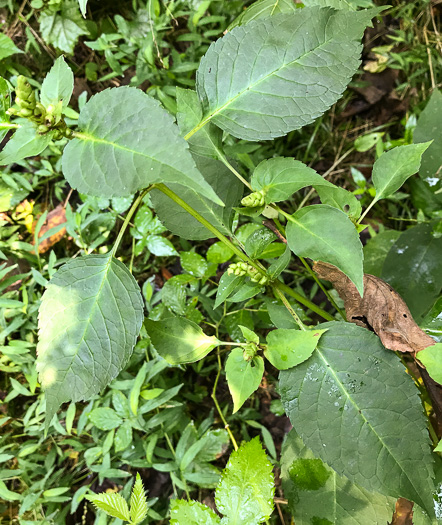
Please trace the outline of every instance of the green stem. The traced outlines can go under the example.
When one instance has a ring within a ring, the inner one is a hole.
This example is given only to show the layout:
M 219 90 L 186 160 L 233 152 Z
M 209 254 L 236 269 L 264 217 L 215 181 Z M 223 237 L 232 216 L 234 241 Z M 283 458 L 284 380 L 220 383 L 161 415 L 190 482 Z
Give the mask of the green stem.
M 358 224 L 360 224 L 363 219 L 364 219 L 367 214 L 377 201 L 376 196 L 373 200 L 365 210 L 364 212 L 359 219 L 357 223 Z
M 164 184 L 160 183 L 161 184 L 155 184 L 155 187 L 169 197 L 202 224 L 236 254 L 240 259 L 249 264 L 255 268 L 260 270 L 261 268 L 245 254 L 215 227 L 197 212 Z
M 229 170 L 250 190 L 253 191 L 253 190 L 249 182 L 228 162 L 227 158 L 223 155 L 222 156 L 221 154 L 220 159 Z
M 126 216 L 113 247 L 112 252 L 113 256 L 115 256 L 120 243 L 130 221 L 133 215 L 145 196 L 152 190 L 153 186 L 152 184 L 142 192 L 137 198 L 132 205 L 129 211 Z
M 301 304 L 305 306 L 326 320 L 331 321 L 335 320 L 330 314 L 297 292 L 279 281 L 277 283 L 279 289 L 284 293 L 292 297 Z
M 274 292 L 279 298 L 292 316 L 296 323 L 297 323 L 301 330 L 305 331 L 306 329 L 305 325 L 303 323 L 296 312 L 293 309 L 289 302 L 286 298 L 285 296 L 279 288 L 279 284 L 277 281 L 273 286 L 273 290 Z
M 315 273 L 310 266 L 303 257 L 298 256 L 300 260 L 309 273 L 327 297 L 330 302 L 345 321 L 346 321 L 346 317 L 344 312 L 340 309 L 335 301 L 329 292 L 322 284 Z
M 21 126 L 17 124 L 9 123 L 3 122 L 5 123 L 0 123 L 0 130 L 3 129 L 17 129 L 21 127 Z

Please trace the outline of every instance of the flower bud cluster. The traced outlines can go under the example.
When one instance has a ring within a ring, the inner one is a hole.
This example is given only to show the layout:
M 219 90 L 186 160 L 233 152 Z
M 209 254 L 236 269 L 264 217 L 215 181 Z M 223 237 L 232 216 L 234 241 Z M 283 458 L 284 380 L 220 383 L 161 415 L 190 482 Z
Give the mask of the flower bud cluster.
M 265 285 L 269 282 L 269 278 L 264 273 L 245 262 L 239 262 L 237 263 L 231 264 L 227 270 L 228 274 L 233 274 L 239 276 L 248 276 L 252 281 L 260 284 L 261 285 Z
M 241 204 L 246 207 L 255 207 L 264 206 L 265 204 L 265 193 L 264 189 L 259 191 L 255 192 L 248 195 L 242 199 Z

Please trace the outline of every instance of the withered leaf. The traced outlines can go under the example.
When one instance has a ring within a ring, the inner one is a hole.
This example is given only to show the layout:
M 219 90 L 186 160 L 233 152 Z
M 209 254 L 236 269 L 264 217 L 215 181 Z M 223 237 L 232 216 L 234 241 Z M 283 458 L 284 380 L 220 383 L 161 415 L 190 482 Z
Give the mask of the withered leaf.
M 47 232 L 51 229 L 56 227 L 67 222 L 66 215 L 64 207 L 60 204 L 54 209 L 48 213 L 46 220 L 40 230 L 38 236 L 40 238 Z M 64 227 L 52 235 L 44 239 L 38 246 L 38 252 L 41 254 L 47 251 L 64 237 L 66 233 L 66 228 Z

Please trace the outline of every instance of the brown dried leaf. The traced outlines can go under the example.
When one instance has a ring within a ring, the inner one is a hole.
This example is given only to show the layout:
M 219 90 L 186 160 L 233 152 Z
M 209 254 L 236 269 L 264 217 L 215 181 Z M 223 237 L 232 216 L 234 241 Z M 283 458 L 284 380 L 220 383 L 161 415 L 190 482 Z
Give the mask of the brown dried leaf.
M 396 502 L 395 511 L 393 515 L 393 519 L 390 525 L 413 525 L 413 502 L 403 498 L 399 498 Z
M 379 278 L 368 274 L 364 274 L 364 296 L 361 298 L 355 286 L 350 279 L 334 266 L 321 262 L 314 263 L 313 269 L 320 278 L 330 281 L 333 285 L 344 303 L 348 321 L 372 330 L 379 336 L 383 345 L 387 348 L 394 351 L 407 352 L 414 354 L 435 343 L 431 337 L 421 330 L 414 320 L 406 304 L 398 293 L 394 291 L 392 287 Z
M 60 203 L 55 209 L 48 213 L 47 217 L 45 222 L 41 228 L 38 237 L 40 238 L 49 230 L 59 225 L 67 222 L 66 215 L 64 207 Z M 66 228 L 62 228 L 56 233 L 43 240 L 38 246 L 39 253 L 44 253 L 47 251 L 64 237 L 66 233 Z M 35 224 L 34 227 L 35 230 Z

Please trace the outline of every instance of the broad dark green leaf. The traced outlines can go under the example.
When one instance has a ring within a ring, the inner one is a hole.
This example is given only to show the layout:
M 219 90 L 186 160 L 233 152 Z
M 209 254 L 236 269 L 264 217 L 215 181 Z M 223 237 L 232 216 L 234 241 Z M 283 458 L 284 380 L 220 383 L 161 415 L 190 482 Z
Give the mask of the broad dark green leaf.
M 274 507 L 273 499 L 274 493 L 274 477 L 272 471 L 272 466 L 257 436 L 249 442 L 242 444 L 240 448 L 232 453 L 216 491 L 215 499 L 218 510 L 225 516 L 224 520 L 230 525 L 256 525 L 269 519 Z
M 20 49 L 16 47 L 13 41 L 6 35 L 2 33 L 0 33 L 0 60 L 1 60 L 17 53 L 23 53 Z
M 130 195 L 154 182 L 175 183 L 202 193 L 209 200 L 222 204 L 218 197 L 196 168 L 187 144 L 179 135 L 179 131 L 172 118 L 160 105 L 157 101 L 136 88 L 122 87 L 102 91 L 91 98 L 81 111 L 78 124 L 81 131 L 66 147 L 63 154 L 63 173 L 72 187 L 85 194 L 103 197 L 121 197 Z
M 282 303 L 275 299 L 272 299 L 268 297 L 263 297 L 267 308 L 270 319 L 275 327 L 281 329 L 299 329 L 299 327 L 287 309 Z M 302 320 L 306 320 L 306 315 L 299 305 L 294 302 L 290 302 L 291 306 Z
M 429 101 L 420 116 L 413 134 L 413 139 L 415 143 L 420 143 L 432 140 L 434 141 L 423 154 L 419 173 L 422 178 L 432 186 L 435 186 L 442 177 L 442 92 L 435 88 Z
M 402 296 L 414 317 L 423 316 L 439 295 L 442 285 L 442 237 L 433 234 L 434 223 L 427 224 L 423 223 L 404 231 L 391 248 L 384 262 L 381 278 L 386 281 Z
M 430 145 L 430 141 L 422 144 L 415 144 L 396 147 L 389 151 L 383 153 L 376 161 L 373 166 L 372 178 L 376 193 L 375 202 L 394 194 L 404 183 L 408 178 L 419 171 L 422 155 Z
M 261 258 L 263 252 L 268 245 L 276 239 L 275 234 L 267 228 L 263 227 L 254 231 L 247 239 L 244 246 L 246 252 L 252 259 Z
M 236 287 L 235 293 L 229 296 L 227 300 L 229 302 L 240 302 L 245 301 L 253 297 L 259 293 L 263 290 L 263 286 L 257 283 L 251 281 L 247 281 L 241 285 Z
M 184 136 L 196 126 L 199 124 L 203 117 L 203 113 L 201 105 L 196 92 L 192 90 L 177 87 L 177 120 L 182 136 Z M 222 131 L 213 124 L 209 123 L 196 133 L 189 138 L 188 142 L 192 153 L 203 156 L 212 157 L 219 160 L 225 157 L 222 148 Z
M 217 308 L 221 304 L 238 288 L 244 283 L 245 277 L 243 276 L 237 276 L 233 274 L 228 274 L 226 271 L 222 276 L 220 280 L 217 292 L 215 301 L 214 308 Z
M 274 279 L 280 275 L 287 267 L 290 261 L 291 257 L 291 253 L 290 249 L 287 245 L 284 252 L 275 262 L 271 264 L 267 270 L 267 273 L 271 279 Z
M 234 136 L 248 140 L 266 140 L 284 135 L 315 120 L 338 100 L 358 68 L 361 46 L 359 41 L 365 28 L 379 9 L 356 12 L 327 9 L 313 7 L 256 20 L 235 28 L 211 45 L 201 62 L 197 74 L 197 90 L 204 107 L 205 118 L 201 123 L 211 121 Z
M 232 22 L 228 28 L 228 31 L 232 30 L 235 26 L 243 25 L 250 21 L 265 18 L 283 13 L 293 13 L 296 9 L 296 7 L 292 0 L 258 0 L 251 5 L 238 17 Z
M 220 241 L 213 244 L 208 248 L 206 256 L 208 262 L 216 263 L 217 264 L 221 264 L 228 261 L 233 257 L 234 253 L 230 248 Z
M 72 54 L 79 37 L 88 34 L 87 26 L 80 13 L 78 7 L 78 2 L 75 0 L 63 0 L 59 10 L 54 11 L 49 9 L 42 10 L 39 18 L 41 35 L 47 44 L 52 45 L 65 53 Z
M 245 360 L 242 348 L 234 348 L 227 359 L 225 366 L 226 377 L 229 389 L 233 400 L 234 406 L 233 413 L 237 412 L 248 398 L 256 391 L 259 386 L 263 376 L 264 370 L 264 362 L 262 357 L 256 356 L 250 360 Z
M 72 70 L 66 63 L 63 56 L 60 56 L 54 63 L 54 64 L 42 83 L 41 95 L 40 96 L 42 104 L 46 107 L 50 105 L 56 106 L 61 100 L 63 108 L 68 106 L 74 87 L 74 78 Z
M 362 488 L 337 473 L 313 454 L 304 444 L 295 431 L 291 429 L 283 446 L 281 461 L 281 473 L 284 496 L 288 499 L 289 507 L 297 525 L 310 525 L 314 524 L 329 525 L 384 525 L 390 522 L 395 508 L 395 499 Z
M 363 257 L 362 246 L 357 232 L 353 224 L 345 213 L 335 208 L 325 205 L 314 205 L 303 208 L 291 216 L 291 220 L 287 223 L 286 234 L 289 247 L 296 255 L 329 263 L 337 267 L 351 279 L 362 296 L 363 292 Z
M 404 497 L 416 502 L 428 512 L 433 514 L 433 467 L 428 434 L 421 404 L 415 385 L 394 353 L 385 349 L 375 334 L 353 324 L 332 322 L 318 326 L 329 329 L 321 338 L 317 348 L 309 360 L 291 369 L 280 373 L 280 393 L 286 411 L 296 431 L 313 453 L 331 466 L 340 475 L 344 475 L 351 481 L 371 491 L 394 497 Z
M 89 398 L 96 394 L 118 375 L 131 356 L 143 319 L 143 301 L 137 283 L 124 264 L 107 254 L 86 256 L 71 260 L 59 269 L 49 283 L 41 304 L 39 314 L 39 340 L 37 348 L 37 367 L 41 384 L 46 394 L 46 421 L 48 425 L 60 404 L 70 400 L 75 402 Z
M 417 357 L 426 368 L 429 374 L 437 383 L 442 384 L 442 343 L 435 343 L 437 344 L 428 347 L 418 353 Z
M 286 200 L 299 190 L 308 186 L 313 186 L 316 188 L 322 185 L 332 188 L 337 188 L 325 179 L 314 170 L 303 163 L 292 158 L 278 157 L 262 161 L 254 170 L 251 180 L 251 184 L 254 191 L 259 191 L 263 190 L 265 193 L 265 200 L 267 204 Z
M 148 334 L 156 350 L 165 360 L 174 365 L 195 362 L 203 358 L 212 350 L 221 343 L 215 336 L 207 336 L 198 325 L 188 319 L 177 317 L 170 317 L 160 321 L 153 321 L 149 319 L 145 319 L 145 326 Z
M 267 347 L 264 352 L 265 357 L 279 370 L 285 370 L 298 365 L 306 360 L 311 356 L 317 345 L 321 336 L 326 330 L 313 329 L 304 331 L 298 330 L 277 329 L 270 332 L 267 337 Z
M 176 192 L 190 206 L 220 231 L 225 234 L 231 234 L 231 226 L 233 218 L 233 208 L 239 204 L 243 191 L 244 186 L 227 168 L 224 164 L 216 159 L 194 155 L 194 159 L 197 167 L 204 178 L 224 203 L 224 207 L 215 204 L 203 195 L 197 193 L 190 188 L 176 184 L 166 184 L 169 188 Z M 173 233 L 190 240 L 204 240 L 213 237 L 213 233 L 200 223 L 186 211 L 168 197 L 158 190 L 154 190 L 151 194 L 153 205 L 162 223 Z
M 20 119 L 20 126 L 0 153 L 0 165 L 5 165 L 12 164 L 25 158 L 35 156 L 39 154 L 48 146 L 52 139 L 53 133 L 51 132 L 41 135 L 37 133 L 36 126 L 30 121 Z
M 331 7 L 335 9 L 350 10 L 355 10 L 357 5 L 348 0 L 304 0 L 304 4 L 308 7 L 313 6 L 327 7 Z
M 394 230 L 386 230 L 379 233 L 376 236 L 369 239 L 363 249 L 364 255 L 364 273 L 374 275 L 380 277 L 382 273 L 382 270 L 385 259 L 391 248 L 400 236 L 401 232 Z
M 206 260 L 200 255 L 194 252 L 180 252 L 180 260 L 182 268 L 188 273 L 196 277 L 200 278 L 204 276 L 208 270 L 208 264 Z
M 170 525 L 199 525 L 203 524 L 208 525 L 215 525 L 220 523 L 220 519 L 212 509 L 196 501 L 190 501 L 174 499 L 171 503 L 171 511 Z

